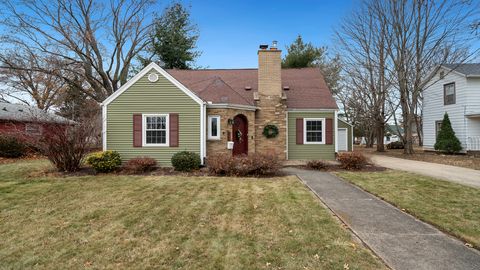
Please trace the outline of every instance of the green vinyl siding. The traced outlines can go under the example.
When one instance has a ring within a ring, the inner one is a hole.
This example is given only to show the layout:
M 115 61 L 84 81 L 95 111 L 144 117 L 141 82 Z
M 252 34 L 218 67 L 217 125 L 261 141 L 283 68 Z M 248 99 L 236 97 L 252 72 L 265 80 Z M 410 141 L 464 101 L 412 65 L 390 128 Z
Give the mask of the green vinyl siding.
M 347 128 L 348 144 L 348 151 L 352 151 L 352 138 L 353 134 L 352 133 L 353 131 L 352 126 L 345 122 L 345 121 L 338 119 L 338 128 Z
M 333 144 L 329 145 L 325 144 L 296 144 L 296 118 L 329 118 L 334 119 L 335 115 L 334 111 L 328 112 L 294 112 L 288 111 L 288 160 L 314 160 L 318 159 L 329 160 L 335 160 L 335 145 Z M 336 139 L 334 134 L 333 143 Z
M 147 78 L 149 73 L 156 72 L 153 69 L 127 89 L 107 106 L 107 149 L 118 151 L 121 156 L 123 161 L 140 156 L 148 156 L 156 159 L 160 166 L 171 166 L 171 158 L 174 153 L 184 150 L 192 151 L 200 154 L 200 112 L 201 106 L 195 101 L 167 79 L 157 72 L 159 78 L 157 82 L 150 82 Z M 159 146 L 133 147 L 133 114 L 168 114 L 171 113 L 179 113 L 179 143 L 178 147 Z

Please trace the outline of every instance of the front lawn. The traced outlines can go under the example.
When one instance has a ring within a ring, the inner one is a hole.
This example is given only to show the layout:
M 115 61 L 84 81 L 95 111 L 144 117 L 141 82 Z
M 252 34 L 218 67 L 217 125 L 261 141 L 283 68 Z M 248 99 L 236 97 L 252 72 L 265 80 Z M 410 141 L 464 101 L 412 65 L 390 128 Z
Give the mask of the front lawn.
M 423 220 L 436 226 L 442 230 L 463 239 L 472 244 L 477 248 L 480 248 L 480 189 L 440 180 L 405 172 L 389 170 L 384 172 L 367 173 L 349 172 L 342 172 L 336 173 L 341 177 L 380 197 L 402 209 Z
M 350 232 L 343 228 L 310 192 L 294 177 L 263 179 L 220 178 L 210 177 L 137 176 L 115 175 L 53 177 L 40 172 L 49 166 L 44 160 L 37 160 L 0 165 L 0 233 L 2 240 L 0 246 L 0 261 L 3 268 L 27 268 L 60 269 L 97 268 L 122 269 L 126 268 L 187 269 L 385 269 L 384 265 L 365 248 L 352 239 Z

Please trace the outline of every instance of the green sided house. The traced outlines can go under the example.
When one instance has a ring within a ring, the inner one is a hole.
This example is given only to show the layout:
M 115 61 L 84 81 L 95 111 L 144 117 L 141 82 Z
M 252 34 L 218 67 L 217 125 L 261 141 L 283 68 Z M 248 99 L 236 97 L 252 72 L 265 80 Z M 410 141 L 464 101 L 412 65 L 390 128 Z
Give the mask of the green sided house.
M 333 160 L 338 151 L 352 151 L 352 126 L 337 117 L 337 105 L 318 68 L 281 69 L 281 51 L 274 47 L 262 45 L 258 53 L 258 69 L 165 70 L 152 62 L 102 103 L 103 121 L 103 150 L 117 150 L 124 161 L 139 156 L 147 156 L 155 158 L 161 166 L 171 166 L 170 159 L 174 153 L 185 150 L 196 152 L 202 157 L 202 162 L 207 157 L 214 154 L 233 155 L 247 155 L 253 153 L 265 153 L 274 154 L 285 160 L 307 160 L 318 159 Z

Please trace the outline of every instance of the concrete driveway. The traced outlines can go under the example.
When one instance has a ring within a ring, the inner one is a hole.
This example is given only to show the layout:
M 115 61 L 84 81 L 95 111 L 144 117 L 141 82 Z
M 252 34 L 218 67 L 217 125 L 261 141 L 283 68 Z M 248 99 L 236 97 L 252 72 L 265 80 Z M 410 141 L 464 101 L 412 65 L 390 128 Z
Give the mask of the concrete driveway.
M 380 155 L 371 155 L 370 158 L 376 164 L 380 166 L 392 169 L 405 171 L 419 174 L 445 180 L 470 186 L 480 188 L 480 171 L 466 168 L 447 165 L 404 159 L 391 157 Z

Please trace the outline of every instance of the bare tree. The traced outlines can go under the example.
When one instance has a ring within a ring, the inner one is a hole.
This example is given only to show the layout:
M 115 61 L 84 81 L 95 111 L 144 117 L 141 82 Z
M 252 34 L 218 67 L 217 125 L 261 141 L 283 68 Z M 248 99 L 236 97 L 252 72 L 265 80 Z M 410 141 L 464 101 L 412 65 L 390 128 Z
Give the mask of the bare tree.
M 108 2 L 92 0 L 31 0 L 13 1 L 7 0 L 1 5 L 4 30 L 1 40 L 2 50 L 6 54 L 0 53 L 0 63 L 7 59 L 6 55 L 10 55 L 18 50 L 30 52 L 25 55 L 37 55 L 47 58 L 51 57 L 60 58 L 64 64 L 63 69 L 70 76 L 62 76 L 69 84 L 77 83 L 69 78 L 83 78 L 82 83 L 88 83 L 87 87 L 79 84 L 78 89 L 90 89 L 86 93 L 95 100 L 102 101 L 109 95 L 116 91 L 127 79 L 130 68 L 139 51 L 143 50 L 148 42 L 148 32 L 151 26 L 151 17 L 153 0 L 112 0 Z M 35 71 L 51 74 L 50 70 L 41 68 Z M 1 68 L 11 68 L 2 62 Z M 22 67 L 27 70 L 31 67 Z
M 389 118 L 390 114 L 386 101 L 391 87 L 387 67 L 388 63 L 387 52 L 387 47 L 390 42 L 389 27 L 383 16 L 379 16 L 377 12 L 378 8 L 382 5 L 382 1 L 376 0 L 365 6 L 356 12 L 342 23 L 337 34 L 338 40 L 345 59 L 345 77 L 349 80 L 348 84 L 354 97 L 349 104 L 356 107 L 358 121 L 365 122 L 364 129 L 366 131 L 367 147 L 374 143 L 372 137 L 376 137 L 377 147 L 377 151 L 384 151 L 384 141 L 385 125 Z
M 428 75 L 441 64 L 449 62 L 462 62 L 467 60 L 466 53 L 466 44 L 468 44 L 468 28 L 470 16 L 474 10 L 469 1 L 457 0 L 443 0 L 439 1 L 423 0 L 390 0 L 384 2 L 379 13 L 390 26 L 392 39 L 388 47 L 388 54 L 392 61 L 392 70 L 394 74 L 395 86 L 399 93 L 399 100 L 401 109 L 404 132 L 405 154 L 413 154 L 413 129 L 414 125 L 420 126 L 417 120 L 419 109 L 421 107 L 422 91 L 432 79 Z
M 32 99 L 35 106 L 42 110 L 47 110 L 57 104 L 59 93 L 65 90 L 66 82 L 60 77 L 62 72 L 59 68 L 59 62 L 56 58 L 42 59 L 35 55 L 31 55 L 19 57 L 19 52 L 11 55 L 3 55 L 3 63 L 7 68 L 0 69 L 0 82 L 6 86 L 0 90 L 0 94 L 6 98 L 10 98 L 29 105 Z M 48 70 L 48 72 L 37 71 L 39 70 Z M 29 67 L 27 70 L 23 67 Z

